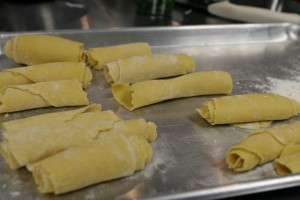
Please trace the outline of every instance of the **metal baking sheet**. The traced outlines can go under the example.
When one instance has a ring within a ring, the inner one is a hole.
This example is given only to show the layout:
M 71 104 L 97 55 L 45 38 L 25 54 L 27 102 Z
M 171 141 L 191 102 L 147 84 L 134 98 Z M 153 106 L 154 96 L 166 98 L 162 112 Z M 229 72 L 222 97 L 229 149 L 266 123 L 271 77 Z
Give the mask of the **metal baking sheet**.
M 213 199 L 238 195 L 272 190 L 300 185 L 300 175 L 278 177 L 274 171 L 272 163 L 266 164 L 246 173 L 235 173 L 227 168 L 224 157 L 226 149 L 236 143 L 251 131 L 237 128 L 229 125 L 211 126 L 204 121 L 195 111 L 204 101 L 209 100 L 213 96 L 200 96 L 166 101 L 138 109 L 131 112 L 122 107 L 113 99 L 109 84 L 107 84 L 101 71 L 93 71 L 94 78 L 87 92 L 91 103 L 101 103 L 104 110 L 112 110 L 124 119 L 143 118 L 155 122 L 158 127 L 158 139 L 152 143 L 154 150 L 154 156 L 151 162 L 143 171 L 137 172 L 132 176 L 91 186 L 68 194 L 56 196 L 52 195 L 44 195 L 39 193 L 31 175 L 26 169 L 11 171 L 0 157 L 0 199 L 56 199 L 60 200 L 85 199 L 176 199 L 198 197 L 202 199 Z M 299 26 L 288 24 L 249 24 L 243 25 L 202 26 L 112 29 L 83 31 L 75 30 L 68 31 L 36 32 L 56 35 L 83 42 L 86 48 L 120 44 L 132 42 L 148 42 L 152 47 L 154 53 L 185 53 L 195 57 L 197 64 L 197 71 L 218 70 L 228 71 L 233 77 L 233 94 L 256 93 L 276 93 L 300 100 L 300 59 Z M 1 115 L 0 121 L 6 121 L 48 112 L 66 110 L 72 108 L 44 108 Z M 2 33 L 0 40 L 0 65 L 2 69 L 19 66 L 4 56 L 4 47 L 7 40 L 15 35 L 24 33 Z M 276 125 L 297 120 L 297 116 L 289 120 L 273 123 Z

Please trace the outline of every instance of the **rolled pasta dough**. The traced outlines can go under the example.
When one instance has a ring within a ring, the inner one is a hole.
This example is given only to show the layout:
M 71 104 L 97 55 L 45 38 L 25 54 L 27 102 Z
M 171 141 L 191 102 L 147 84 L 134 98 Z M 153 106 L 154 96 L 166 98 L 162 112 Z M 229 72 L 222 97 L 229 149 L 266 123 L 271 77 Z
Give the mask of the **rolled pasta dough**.
M 105 65 L 103 70 L 106 78 L 109 83 L 134 83 L 140 81 L 155 79 L 180 75 L 186 74 L 195 71 L 196 62 L 193 58 L 185 54 L 154 54 L 156 55 L 138 56 L 133 56 L 128 58 L 120 59 L 116 61 L 109 63 Z
M 87 98 L 87 94 L 82 90 L 82 85 L 76 80 L 61 80 L 59 81 L 54 81 L 44 82 L 32 84 L 22 85 L 18 85 L 6 86 L 0 89 L 0 113 L 11 112 L 30 109 L 34 108 L 38 108 L 52 106 L 57 107 L 68 106 L 89 105 L 89 102 Z
M 232 89 L 232 79 L 229 73 L 221 71 L 209 71 L 205 72 L 196 72 L 174 78 L 161 80 L 151 80 L 139 82 L 135 83 L 131 85 L 127 84 L 112 84 L 112 92 L 115 99 L 122 105 L 129 110 L 133 110 L 140 107 L 152 104 L 166 100 L 184 97 L 188 97 L 202 95 L 223 94 L 227 94 L 231 93 Z
M 144 43 L 140 42 L 142 43 L 132 43 L 120 45 L 110 46 L 104 47 L 92 48 L 88 49 L 87 54 L 87 60 L 88 62 L 93 68 L 98 69 L 103 69 L 104 65 L 107 63 L 114 61 L 118 59 L 125 58 L 132 56 L 147 55 L 151 55 L 152 52 L 150 47 L 148 43 Z
M 45 193 L 52 193 L 59 194 L 64 193 L 85 187 L 94 184 L 131 175 L 136 171 L 143 169 L 145 164 L 152 158 L 152 147 L 142 138 L 136 136 L 128 138 L 121 134 L 104 134 L 100 136 L 98 140 L 66 150 L 34 164 L 29 168 L 32 172 L 40 192 Z
M 96 139 L 102 131 L 111 130 L 113 122 L 111 121 L 79 121 L 75 122 L 66 122 L 29 127 L 9 132 L 4 132 L 3 135 L 4 139 L 1 143 L 1 154 L 12 169 L 17 169 L 28 164 L 32 163 L 74 146 L 89 142 Z
M 19 35 L 7 41 L 5 49 L 5 53 L 8 58 L 14 59 L 17 63 L 21 63 L 29 65 L 33 65 L 45 63 L 56 62 L 62 62 L 66 61 L 73 62 L 81 62 L 85 60 L 84 51 L 84 47 L 83 43 L 78 42 L 67 39 L 61 37 L 50 35 Z
M 300 173 L 300 145 L 287 145 L 283 150 L 279 158 L 275 159 L 274 164 L 275 169 L 278 174 L 280 175 L 284 175 L 291 174 Z
M 257 166 L 273 160 L 278 157 L 279 157 L 285 146 L 290 145 L 296 144 L 300 144 L 300 122 L 298 121 L 293 123 L 276 127 L 262 131 L 255 132 L 247 136 L 239 143 L 229 148 L 226 154 L 226 160 L 228 167 L 234 170 L 239 172 L 246 171 L 250 170 Z
M 274 120 L 280 120 L 287 119 L 297 114 L 300 110 L 300 104 L 296 101 L 283 96 L 278 95 L 274 94 L 242 94 L 244 95 L 229 96 L 225 97 L 215 98 L 202 104 L 202 106 L 197 110 L 201 116 L 211 124 L 213 125 L 218 124 L 227 124 L 249 122 L 267 121 Z
M 4 131 L 12 131 L 33 126 L 37 126 L 47 124 L 54 124 L 56 123 L 76 121 L 90 120 L 94 121 L 99 120 L 110 120 L 114 122 L 119 121 L 120 119 L 115 113 L 109 110 L 105 111 L 101 111 L 101 107 L 103 107 L 99 104 L 92 104 L 85 107 L 68 111 L 56 112 L 38 115 L 21 119 L 14 120 L 5 122 L 2 124 Z
M 49 63 L 24 67 L 10 69 L 6 69 L 0 72 L 0 88 L 7 85 L 15 85 L 30 84 L 34 83 L 51 81 L 60 80 L 66 80 L 75 79 L 82 83 L 83 88 L 87 88 L 92 78 L 92 74 L 89 68 L 84 63 L 74 62 L 59 62 L 57 63 Z

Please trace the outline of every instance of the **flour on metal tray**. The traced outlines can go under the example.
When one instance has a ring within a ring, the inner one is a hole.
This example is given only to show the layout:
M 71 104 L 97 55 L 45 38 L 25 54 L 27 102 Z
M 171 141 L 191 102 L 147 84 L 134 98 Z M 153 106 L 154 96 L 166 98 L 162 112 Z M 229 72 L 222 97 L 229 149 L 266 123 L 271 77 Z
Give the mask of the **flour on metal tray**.
M 300 76 L 298 77 L 296 77 L 292 80 L 285 79 L 287 80 L 285 80 L 271 77 L 267 77 L 267 79 L 269 83 L 269 91 L 266 92 L 268 92 L 278 94 L 287 97 L 291 98 L 300 102 Z

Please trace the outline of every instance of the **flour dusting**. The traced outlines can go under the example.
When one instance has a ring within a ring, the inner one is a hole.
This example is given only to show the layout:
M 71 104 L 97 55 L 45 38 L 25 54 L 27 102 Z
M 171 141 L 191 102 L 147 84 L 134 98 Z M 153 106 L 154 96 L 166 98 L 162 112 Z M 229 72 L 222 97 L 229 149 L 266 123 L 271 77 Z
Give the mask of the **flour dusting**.
M 263 90 L 263 92 L 270 93 L 278 94 L 286 97 L 291 98 L 300 102 L 300 77 L 293 77 L 293 79 L 280 79 L 271 77 L 267 77 L 268 85 L 269 86 L 263 85 L 257 86 L 255 87 L 259 88 Z

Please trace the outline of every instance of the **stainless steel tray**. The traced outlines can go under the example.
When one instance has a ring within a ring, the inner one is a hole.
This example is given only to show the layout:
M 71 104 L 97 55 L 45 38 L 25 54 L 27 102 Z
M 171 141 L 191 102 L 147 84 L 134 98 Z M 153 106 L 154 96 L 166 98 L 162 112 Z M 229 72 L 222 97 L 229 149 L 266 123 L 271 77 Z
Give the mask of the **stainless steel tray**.
M 175 199 L 197 197 L 204 199 L 212 199 L 272 190 L 300 185 L 300 175 L 296 175 L 280 177 L 274 172 L 272 163 L 260 166 L 249 172 L 241 173 L 236 173 L 228 169 L 224 159 L 224 155 L 227 148 L 236 143 L 250 131 L 227 125 L 217 126 L 210 126 L 195 111 L 204 101 L 209 99 L 213 96 L 204 96 L 172 100 L 141 108 L 131 112 L 126 110 L 113 99 L 109 84 L 107 84 L 101 71 L 93 71 L 94 78 L 91 85 L 87 90 L 91 103 L 101 103 L 104 110 L 111 109 L 124 119 L 143 117 L 158 124 L 158 139 L 152 143 L 154 150 L 154 156 L 152 161 L 143 171 L 135 173 L 133 176 L 99 184 L 60 196 L 48 195 L 42 195 L 37 190 L 30 173 L 23 169 L 16 171 L 11 171 L 1 157 L 0 164 L 0 199 L 114 199 Z M 195 57 L 197 64 L 197 71 L 216 70 L 225 70 L 232 74 L 234 87 L 233 94 L 273 92 L 300 100 L 300 59 L 299 26 L 288 24 L 254 24 L 248 25 L 198 26 L 186 27 L 114 29 L 83 31 L 54 31 L 49 33 L 83 42 L 86 48 L 143 41 L 151 44 L 154 53 L 185 53 Z M 44 108 L 1 115 L 0 122 L 43 113 L 69 109 L 70 108 Z M 0 40 L 0 61 L 1 69 L 18 66 L 4 56 L 4 45 L 8 39 L 20 33 L 2 33 Z M 273 125 L 277 125 L 284 122 L 277 122 Z M 295 117 L 287 121 L 299 119 Z

